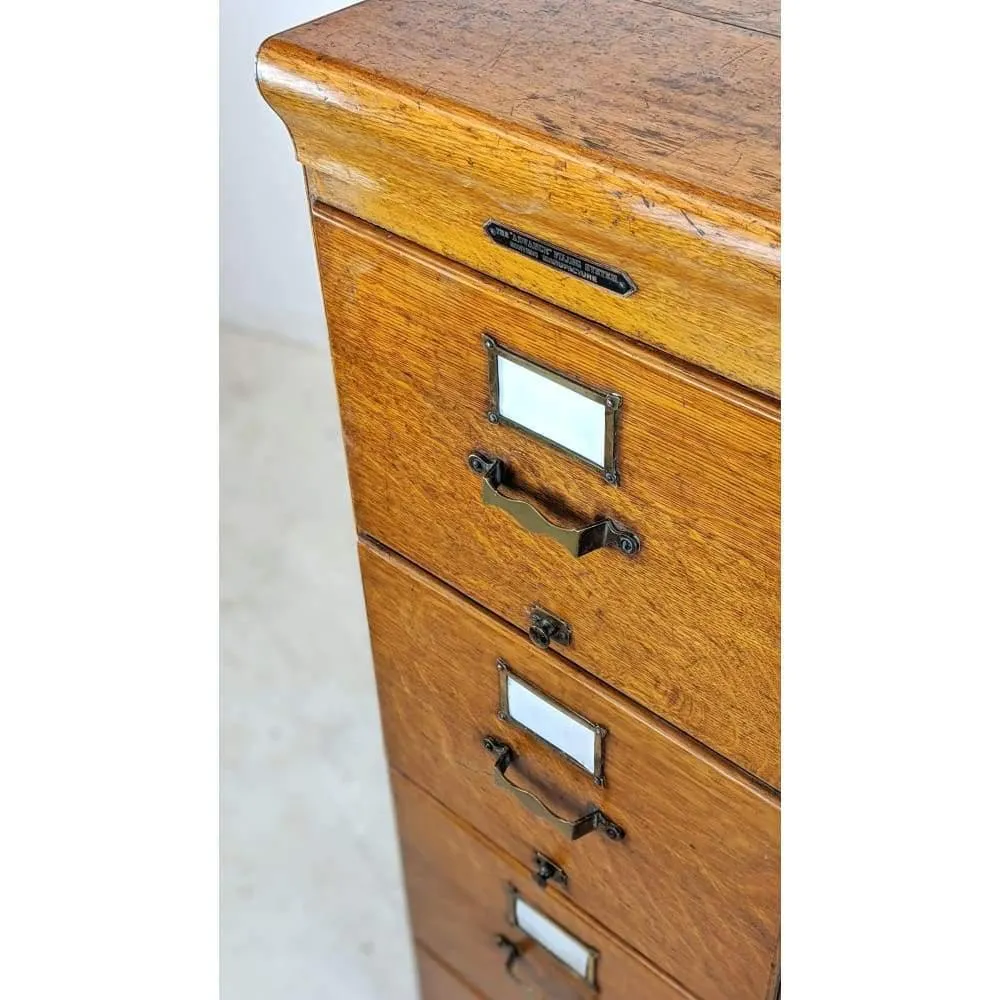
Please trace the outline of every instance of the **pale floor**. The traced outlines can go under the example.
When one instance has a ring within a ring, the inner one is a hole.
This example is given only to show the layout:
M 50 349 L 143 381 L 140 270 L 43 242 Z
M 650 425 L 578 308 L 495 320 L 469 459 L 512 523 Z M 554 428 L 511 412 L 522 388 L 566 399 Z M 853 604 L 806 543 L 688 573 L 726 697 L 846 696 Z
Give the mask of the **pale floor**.
M 324 349 L 224 330 L 221 339 L 221 653 L 222 661 L 221 948 L 223 1000 L 416 1000 L 413 966 L 355 549 L 353 521 L 329 363 Z

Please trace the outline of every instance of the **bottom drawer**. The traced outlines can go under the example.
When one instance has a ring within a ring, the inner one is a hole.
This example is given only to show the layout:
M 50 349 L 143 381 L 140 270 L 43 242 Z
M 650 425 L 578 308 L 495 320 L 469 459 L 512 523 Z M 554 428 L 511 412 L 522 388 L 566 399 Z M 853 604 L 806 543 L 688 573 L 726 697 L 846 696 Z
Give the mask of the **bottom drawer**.
M 491 1000 L 523 1000 L 526 994 L 553 1000 L 585 1000 L 599 996 L 608 1000 L 690 1000 L 690 995 L 603 929 L 562 900 L 536 887 L 527 869 L 500 853 L 397 771 L 391 773 L 412 925 L 414 936 L 475 989 Z M 455 976 L 442 981 L 440 965 L 434 972 L 434 989 L 452 989 L 442 997 L 465 997 Z M 432 992 L 423 1000 L 438 1000 Z
M 485 1000 L 482 995 L 468 987 L 451 971 L 423 947 L 417 946 L 416 955 L 421 993 L 421 1000 Z

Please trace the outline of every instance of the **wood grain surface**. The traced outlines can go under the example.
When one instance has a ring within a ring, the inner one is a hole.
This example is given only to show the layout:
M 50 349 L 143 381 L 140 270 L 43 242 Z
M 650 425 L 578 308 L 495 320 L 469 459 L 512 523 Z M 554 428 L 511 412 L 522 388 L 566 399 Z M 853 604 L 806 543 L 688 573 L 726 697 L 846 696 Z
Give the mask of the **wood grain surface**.
M 640 2 L 684 12 L 733 26 L 751 29 L 780 38 L 780 6 L 777 0 L 721 0 L 717 3 L 712 0 L 635 0 Z
M 480 993 L 474 990 L 462 981 L 455 973 L 424 947 L 417 945 L 416 955 L 421 995 L 421 1000 L 489 1000 Z
M 658 348 L 776 397 L 780 394 L 779 323 L 780 280 L 778 42 L 775 37 L 641 0 L 559 3 L 383 0 L 353 7 L 267 41 L 257 58 L 260 90 L 289 127 L 312 197 Z M 629 274 L 640 290 L 627 299 L 494 245 L 481 228 L 490 218 Z M 760 18 L 769 9 L 743 3 L 722 16 Z
M 538 651 L 524 637 L 398 557 L 363 540 L 360 552 L 386 746 L 392 765 L 528 867 L 537 849 L 566 870 L 570 881 L 565 891 L 578 905 L 704 1000 L 760 1000 L 767 995 L 777 970 L 779 890 L 779 806 L 777 800 L 649 715 L 549 652 Z M 515 725 L 498 719 L 498 658 L 517 676 L 562 706 L 607 729 L 605 786 Z M 618 843 L 594 832 L 572 843 L 493 783 L 494 758 L 481 747 L 484 735 L 492 735 L 513 748 L 517 757 L 510 776 L 565 816 L 578 816 L 595 804 L 627 832 Z
M 429 100 L 442 99 L 511 126 L 536 132 L 654 174 L 686 181 L 692 188 L 753 206 L 775 217 L 779 208 L 779 41 L 776 37 L 675 9 L 675 5 L 619 0 L 463 0 L 380 0 L 364 3 L 280 34 L 280 40 L 327 63 L 350 66 L 368 77 L 400 84 Z M 777 5 L 736 4 L 732 16 L 739 18 L 756 8 L 773 11 Z
M 700 378 L 622 339 L 357 222 L 327 214 L 315 224 L 357 526 L 523 629 L 530 605 L 540 605 L 571 623 L 575 635 L 564 655 L 767 782 L 779 786 L 779 567 L 779 422 L 775 408 L 722 383 Z M 514 429 L 488 422 L 487 358 L 480 339 L 487 330 L 505 346 L 585 384 L 622 393 L 620 444 L 621 488 L 606 485 L 595 471 Z M 640 534 L 643 550 L 632 560 L 607 548 L 575 560 L 549 538 L 528 534 L 504 512 L 482 505 L 479 480 L 465 462 L 474 449 L 509 461 L 522 489 L 557 520 L 582 524 L 607 515 Z
M 393 772 L 394 802 L 401 836 L 404 870 L 412 928 L 418 942 L 428 947 L 464 979 L 492 1000 L 525 1000 L 525 987 L 509 977 L 504 967 L 505 954 L 496 945 L 496 935 L 503 934 L 526 950 L 524 961 L 517 962 L 513 971 L 534 992 L 551 1000 L 593 1000 L 593 991 L 507 921 L 507 886 L 513 885 L 525 900 L 587 946 L 598 949 L 597 980 L 601 1000 L 692 1000 L 692 996 L 564 899 L 535 887 L 527 870 L 494 848 L 404 777 Z

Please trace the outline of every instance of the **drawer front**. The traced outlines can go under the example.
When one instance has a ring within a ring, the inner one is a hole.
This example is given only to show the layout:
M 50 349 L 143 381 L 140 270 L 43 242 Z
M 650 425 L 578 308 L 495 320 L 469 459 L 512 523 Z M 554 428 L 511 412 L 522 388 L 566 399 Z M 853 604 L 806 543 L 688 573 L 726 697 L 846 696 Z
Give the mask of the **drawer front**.
M 609 1000 L 690 1000 L 690 996 L 602 928 L 562 900 L 537 888 L 524 868 L 494 850 L 486 841 L 464 826 L 405 778 L 393 773 L 393 786 L 412 928 L 417 942 L 427 947 L 475 989 L 491 1000 L 523 1000 L 526 994 L 553 1000 L 591 1000 L 597 996 Z M 586 956 L 583 963 L 576 965 L 579 954 Z
M 567 897 L 704 1000 L 763 1000 L 772 990 L 778 955 L 779 875 L 779 807 L 773 798 L 663 724 L 553 654 L 535 649 L 523 636 L 398 557 L 363 541 L 360 552 L 385 739 L 391 764 L 524 865 L 537 871 L 543 857 L 567 875 L 565 886 L 555 876 L 546 880 L 546 895 Z M 572 829 L 560 824 L 512 786 L 531 794 L 564 819 L 574 820 L 598 810 L 610 825 Z M 507 759 L 483 747 L 484 736 L 511 749 Z M 625 832 L 622 839 L 611 839 L 611 824 Z
M 528 608 L 539 605 L 570 624 L 573 641 L 559 651 L 776 788 L 779 784 L 778 677 L 779 601 L 779 424 L 775 413 L 720 384 L 706 382 L 629 342 L 365 225 L 319 208 L 315 226 L 358 527 L 454 585 L 522 629 L 528 626 Z M 595 467 L 513 426 L 488 420 L 493 398 L 486 335 L 505 350 L 598 392 L 622 397 L 612 430 L 619 486 L 609 485 Z M 636 555 L 605 546 L 575 558 L 534 513 L 529 504 L 552 520 L 577 529 L 610 520 L 640 539 Z M 471 453 L 502 460 L 505 474 L 498 482 L 469 469 Z
M 469 988 L 425 948 L 417 946 L 416 955 L 421 994 L 421 1000 L 484 1000 L 483 996 Z

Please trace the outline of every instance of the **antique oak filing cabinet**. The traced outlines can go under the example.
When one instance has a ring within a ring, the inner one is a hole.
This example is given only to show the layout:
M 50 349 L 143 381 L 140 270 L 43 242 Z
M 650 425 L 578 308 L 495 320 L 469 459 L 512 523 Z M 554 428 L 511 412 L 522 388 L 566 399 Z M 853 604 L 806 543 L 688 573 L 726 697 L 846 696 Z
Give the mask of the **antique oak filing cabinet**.
M 378 691 L 424 1000 L 555 998 L 770 1000 L 779 984 L 779 26 L 774 5 L 742 0 L 369 0 L 266 40 L 258 55 L 258 86 L 287 127 L 305 172 L 346 445 Z

